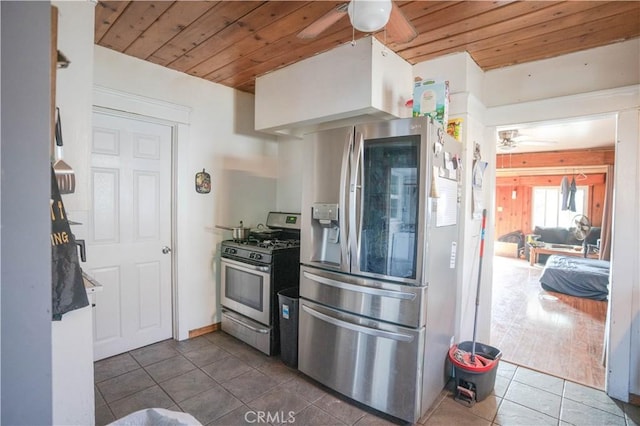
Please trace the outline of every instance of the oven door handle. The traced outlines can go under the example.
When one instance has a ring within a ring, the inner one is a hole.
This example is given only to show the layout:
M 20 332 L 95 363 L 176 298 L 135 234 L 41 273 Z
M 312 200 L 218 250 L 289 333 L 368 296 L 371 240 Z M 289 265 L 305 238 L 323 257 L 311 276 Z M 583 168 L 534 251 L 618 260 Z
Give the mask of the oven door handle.
M 269 329 L 261 329 L 253 326 L 245 322 L 239 320 L 235 318 L 231 315 L 229 315 L 229 311 L 222 309 L 222 313 L 228 315 L 225 315 L 226 318 L 235 323 L 241 326 L 249 329 L 255 332 L 263 334 L 267 334 L 269 333 Z
M 255 271 L 263 273 L 270 273 L 270 266 L 264 265 L 255 265 L 234 260 L 226 258 L 221 258 L 221 262 L 223 262 L 241 269 Z

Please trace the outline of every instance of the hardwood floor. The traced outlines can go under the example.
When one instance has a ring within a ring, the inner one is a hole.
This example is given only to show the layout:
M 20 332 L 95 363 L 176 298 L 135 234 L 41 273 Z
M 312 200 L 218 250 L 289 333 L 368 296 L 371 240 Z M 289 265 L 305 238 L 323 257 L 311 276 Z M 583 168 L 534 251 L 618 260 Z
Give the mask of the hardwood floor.
M 607 302 L 575 297 L 553 292 L 548 292 L 541 288 L 538 280 L 542 270 L 541 264 L 531 267 L 526 260 L 495 256 L 492 305 L 491 345 L 501 350 L 506 361 L 599 389 L 605 389 L 605 369 L 602 363 L 604 329 L 607 307 Z

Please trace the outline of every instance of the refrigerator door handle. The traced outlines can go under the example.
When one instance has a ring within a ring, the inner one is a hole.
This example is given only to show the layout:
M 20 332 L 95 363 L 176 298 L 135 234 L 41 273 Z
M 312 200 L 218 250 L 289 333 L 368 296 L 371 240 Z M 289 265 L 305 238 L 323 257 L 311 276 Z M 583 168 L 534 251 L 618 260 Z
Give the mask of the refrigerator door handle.
M 376 337 L 385 338 L 402 342 L 412 342 L 415 338 L 410 335 L 399 333 L 385 331 L 371 328 L 355 324 L 338 319 L 320 312 L 305 305 L 302 305 L 302 309 L 310 315 L 325 322 L 329 323 L 338 327 L 348 329 L 356 332 L 370 335 Z
M 342 160 L 341 172 L 340 203 L 343 209 L 342 213 L 339 210 L 339 231 L 340 235 L 345 236 L 340 238 L 341 259 L 346 259 L 346 271 L 350 271 L 350 254 L 348 241 L 349 237 L 349 225 L 348 221 L 350 208 L 349 201 L 349 177 L 351 170 L 351 163 L 353 147 L 353 131 L 347 134 L 348 139 L 348 143 L 345 144 Z
M 361 195 L 362 186 L 361 184 L 362 180 L 360 175 L 363 157 L 363 151 L 364 137 L 362 133 L 356 132 L 354 135 L 354 145 L 352 157 L 352 163 L 350 179 L 349 206 L 349 246 L 352 261 L 351 268 L 352 272 L 360 268 L 360 244 L 358 236 L 360 232 L 359 228 L 361 221 L 361 216 L 359 198 Z
M 318 275 L 306 271 L 302 274 L 307 278 L 314 281 L 340 289 L 368 294 L 374 296 L 386 297 L 404 300 L 414 300 L 417 294 L 398 291 L 378 289 L 342 282 Z

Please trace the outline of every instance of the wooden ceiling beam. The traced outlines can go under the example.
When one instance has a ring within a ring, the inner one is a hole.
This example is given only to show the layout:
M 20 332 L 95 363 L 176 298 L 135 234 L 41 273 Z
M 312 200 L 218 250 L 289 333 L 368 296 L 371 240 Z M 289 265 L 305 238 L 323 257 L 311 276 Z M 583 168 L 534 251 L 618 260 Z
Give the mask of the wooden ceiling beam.
M 570 150 L 560 151 L 543 152 L 508 154 L 498 154 L 496 157 L 496 163 L 500 169 L 521 168 L 557 167 L 576 168 L 590 166 L 595 166 L 614 165 L 615 153 L 614 148 L 600 148 L 598 149 Z

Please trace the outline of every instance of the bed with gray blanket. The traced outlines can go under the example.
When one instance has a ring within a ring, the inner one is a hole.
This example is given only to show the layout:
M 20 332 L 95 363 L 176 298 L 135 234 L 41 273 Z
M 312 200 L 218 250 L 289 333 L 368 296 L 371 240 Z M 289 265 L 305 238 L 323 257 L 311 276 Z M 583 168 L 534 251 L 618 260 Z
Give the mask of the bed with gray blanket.
M 539 280 L 543 289 L 562 293 L 574 296 L 587 298 L 597 300 L 607 300 L 609 291 L 609 276 L 610 262 L 605 260 L 557 255 L 551 255 L 547 261 Z

